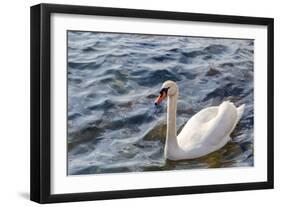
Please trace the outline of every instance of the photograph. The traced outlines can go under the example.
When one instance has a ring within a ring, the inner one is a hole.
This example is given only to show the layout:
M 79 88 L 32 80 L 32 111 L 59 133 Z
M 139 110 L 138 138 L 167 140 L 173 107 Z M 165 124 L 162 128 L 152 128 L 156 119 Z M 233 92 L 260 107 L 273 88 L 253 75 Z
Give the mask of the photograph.
M 184 170 L 211 170 L 215 168 L 254 167 L 254 56 L 255 40 L 223 37 L 162 35 L 157 34 L 117 33 L 113 32 L 66 30 L 67 45 L 67 98 L 67 176 L 116 173 L 133 173 L 159 171 Z
M 270 189 L 274 189 L 274 18 L 245 15 L 234 15 L 227 13 L 197 13 L 110 7 L 56 4 L 38 4 L 31 7 L 30 38 L 30 80 L 31 108 L 30 132 L 30 200 L 40 203 L 51 203 L 193 194 Z

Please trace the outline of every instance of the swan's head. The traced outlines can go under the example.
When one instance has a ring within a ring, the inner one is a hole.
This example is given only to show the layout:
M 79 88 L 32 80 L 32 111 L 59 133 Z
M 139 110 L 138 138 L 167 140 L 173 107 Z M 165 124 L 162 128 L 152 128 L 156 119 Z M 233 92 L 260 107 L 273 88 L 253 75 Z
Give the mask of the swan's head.
M 158 105 L 168 96 L 173 96 L 177 94 L 178 94 L 178 87 L 176 83 L 176 82 L 168 80 L 169 81 L 165 81 L 162 86 L 160 92 L 159 96 L 157 98 L 154 103 L 156 104 L 154 105 Z

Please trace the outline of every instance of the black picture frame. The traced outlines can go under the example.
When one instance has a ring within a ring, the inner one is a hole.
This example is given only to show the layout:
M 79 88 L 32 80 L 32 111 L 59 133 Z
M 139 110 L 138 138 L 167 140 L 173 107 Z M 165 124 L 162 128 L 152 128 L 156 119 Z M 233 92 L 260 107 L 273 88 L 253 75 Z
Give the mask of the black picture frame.
M 203 193 L 230 191 L 235 191 L 261 189 L 271 189 L 274 185 L 274 154 L 273 139 L 274 105 L 273 101 L 274 89 L 274 73 L 273 69 L 274 55 L 274 20 L 270 18 L 205 14 L 146 10 L 125 9 L 67 5 L 45 4 L 40 4 L 31 7 L 31 34 L 30 38 L 31 46 L 31 56 L 30 58 L 31 66 L 31 146 L 30 157 L 31 161 L 30 188 L 30 200 L 40 203 L 46 203 L 111 199 L 140 197 Z M 267 182 L 255 182 L 232 184 L 211 185 L 144 189 L 115 191 L 97 192 L 91 192 L 68 194 L 51 194 L 51 179 L 50 175 L 51 165 L 50 155 L 51 145 L 50 141 L 51 119 L 50 109 L 51 105 L 51 79 L 50 60 L 51 56 L 50 43 L 50 38 L 51 26 L 50 17 L 52 13 L 59 13 L 124 17 L 144 18 L 201 22 L 211 22 L 256 25 L 262 25 L 267 26 L 267 39 L 268 43 L 267 54 L 267 73 L 268 77 L 267 88 L 268 97 L 267 98 L 268 109 L 267 125 L 268 129 L 267 134 Z

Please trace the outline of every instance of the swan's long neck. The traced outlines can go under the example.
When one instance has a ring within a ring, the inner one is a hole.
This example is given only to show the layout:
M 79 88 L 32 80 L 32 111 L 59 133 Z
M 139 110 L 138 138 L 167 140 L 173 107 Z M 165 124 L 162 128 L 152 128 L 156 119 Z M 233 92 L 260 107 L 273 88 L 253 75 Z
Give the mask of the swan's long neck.
M 177 105 L 178 93 L 174 94 L 176 95 L 170 96 L 168 98 L 168 105 L 167 112 L 168 110 L 167 117 L 167 128 L 166 137 L 165 152 L 166 157 L 170 152 L 169 151 L 173 149 L 173 150 L 178 149 L 177 135 L 176 128 L 176 117 Z

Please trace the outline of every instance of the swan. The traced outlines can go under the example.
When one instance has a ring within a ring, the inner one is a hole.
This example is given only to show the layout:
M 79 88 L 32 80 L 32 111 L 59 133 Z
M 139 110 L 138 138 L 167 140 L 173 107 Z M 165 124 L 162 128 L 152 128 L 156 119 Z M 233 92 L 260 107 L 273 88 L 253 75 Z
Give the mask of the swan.
M 244 104 L 237 108 L 234 104 L 229 101 L 225 101 L 218 106 L 213 106 L 203 109 L 189 119 L 178 135 L 176 133 L 176 116 L 178 93 L 178 85 L 173 81 L 168 80 L 163 83 L 160 93 L 154 103 L 155 105 L 159 105 L 167 96 L 167 127 L 164 154 L 165 158 L 169 160 L 178 160 L 198 158 L 211 153 L 225 146 L 228 141 L 230 141 L 230 135 L 233 130 L 242 116 L 246 104 Z

